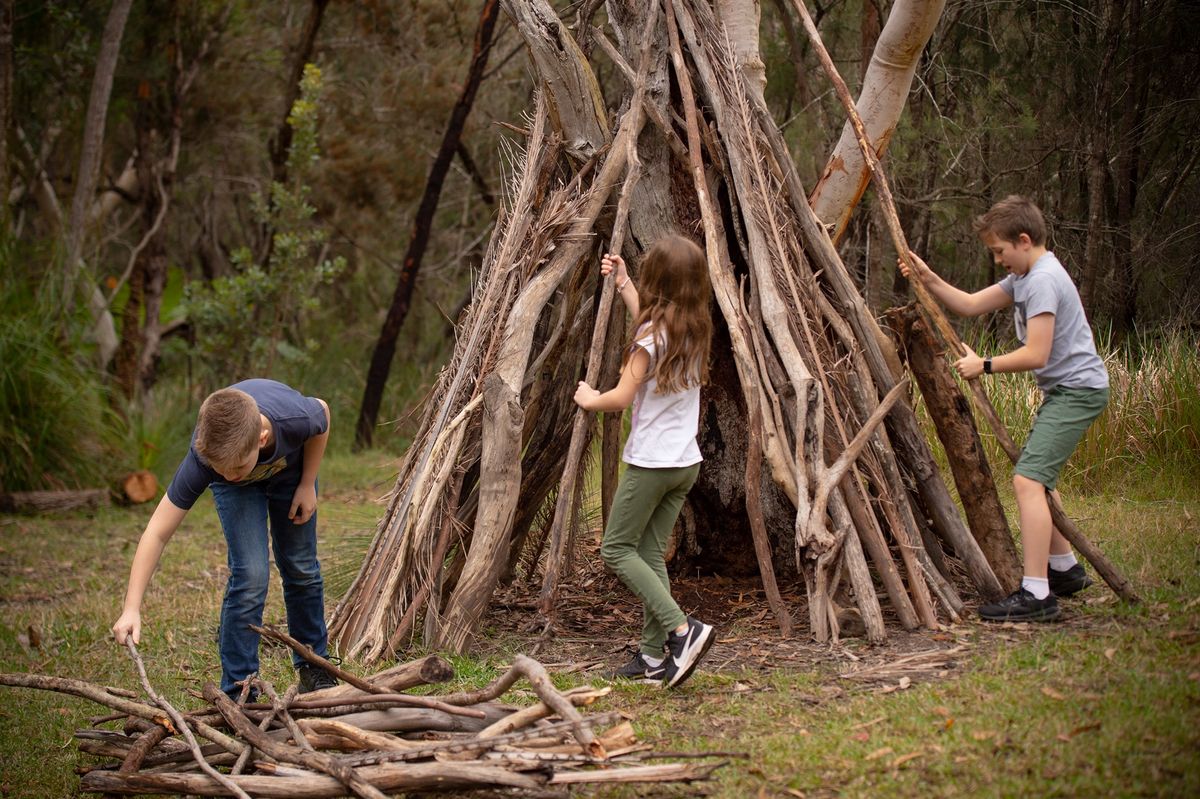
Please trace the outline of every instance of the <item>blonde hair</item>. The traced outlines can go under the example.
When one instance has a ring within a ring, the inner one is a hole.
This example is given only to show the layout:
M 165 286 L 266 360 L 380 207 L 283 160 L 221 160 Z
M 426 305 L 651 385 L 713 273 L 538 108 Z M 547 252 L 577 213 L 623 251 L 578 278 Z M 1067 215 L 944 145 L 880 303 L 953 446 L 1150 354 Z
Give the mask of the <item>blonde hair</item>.
M 653 373 L 659 394 L 675 393 L 694 385 L 706 384 L 709 374 L 709 358 L 713 328 L 710 307 L 711 290 L 704 250 L 688 239 L 675 234 L 658 240 L 646 254 L 641 264 L 638 288 L 640 311 L 633 323 L 630 337 L 632 341 L 624 357 L 626 365 L 636 349 L 640 330 L 647 329 L 653 337 L 657 356 Z
M 260 413 L 257 403 L 248 393 L 232 388 L 227 388 L 211 393 L 201 405 L 195 435 L 195 447 L 198 454 L 214 468 L 242 464 L 257 446 L 262 427 Z
M 1044 246 L 1047 239 L 1047 227 L 1042 213 L 1035 203 L 1022 196 L 1013 194 L 996 203 L 987 212 L 974 219 L 973 227 L 977 234 L 982 237 L 990 233 L 1002 240 L 1016 243 L 1021 233 L 1026 233 L 1035 246 Z

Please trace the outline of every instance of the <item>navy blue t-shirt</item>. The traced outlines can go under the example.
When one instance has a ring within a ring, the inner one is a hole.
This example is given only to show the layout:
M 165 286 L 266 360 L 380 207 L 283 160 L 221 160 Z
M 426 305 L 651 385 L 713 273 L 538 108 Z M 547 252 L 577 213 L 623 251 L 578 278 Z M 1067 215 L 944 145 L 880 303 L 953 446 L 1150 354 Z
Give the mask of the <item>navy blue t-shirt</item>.
M 251 396 L 274 430 L 274 449 L 269 453 L 260 452 L 257 464 L 249 476 L 237 485 L 242 485 L 271 478 L 287 470 L 302 470 L 303 445 L 311 438 L 327 431 L 328 421 L 324 408 L 318 399 L 304 396 L 287 385 L 269 379 L 251 379 L 229 386 Z M 198 455 L 195 448 L 195 435 L 193 431 L 192 443 L 167 489 L 167 495 L 172 503 L 183 510 L 189 509 L 210 484 L 227 482 Z

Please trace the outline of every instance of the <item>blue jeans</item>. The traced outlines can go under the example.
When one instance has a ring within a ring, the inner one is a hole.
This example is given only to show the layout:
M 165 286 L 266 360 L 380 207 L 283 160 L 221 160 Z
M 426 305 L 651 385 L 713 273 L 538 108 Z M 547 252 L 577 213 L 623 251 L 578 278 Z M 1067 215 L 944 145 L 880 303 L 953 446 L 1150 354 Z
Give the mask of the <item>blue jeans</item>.
M 316 513 L 303 524 L 294 524 L 288 516 L 300 473 L 295 469 L 256 483 L 241 485 L 211 484 L 217 511 L 227 543 L 229 576 L 222 607 L 219 634 L 219 650 L 222 667 L 221 689 L 234 695 L 240 690 L 235 683 L 258 671 L 260 635 L 248 628 L 251 624 L 261 626 L 269 583 L 268 524 L 276 563 L 281 576 L 289 633 L 323 657 L 327 654 L 327 632 L 324 617 L 323 581 L 316 552 Z M 293 652 L 293 662 L 297 667 L 305 661 Z

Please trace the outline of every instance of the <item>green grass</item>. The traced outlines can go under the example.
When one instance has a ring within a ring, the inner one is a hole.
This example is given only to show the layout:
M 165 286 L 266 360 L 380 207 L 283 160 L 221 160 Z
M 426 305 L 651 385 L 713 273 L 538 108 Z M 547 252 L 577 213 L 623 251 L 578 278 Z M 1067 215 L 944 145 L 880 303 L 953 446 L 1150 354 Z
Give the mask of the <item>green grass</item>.
M 1119 604 L 1099 585 L 1069 605 L 1071 622 L 1053 627 L 987 627 L 969 621 L 938 634 L 906 639 L 911 649 L 962 641 L 968 654 L 959 670 L 888 693 L 837 677 L 854 663 L 831 652 L 768 672 L 733 663 L 722 673 L 700 672 L 678 692 L 621 684 L 598 707 L 630 712 L 639 736 L 661 750 L 745 752 L 748 759 L 732 759 L 703 790 L 714 797 L 861 796 L 1180 796 L 1200 793 L 1200 534 L 1200 486 L 1190 473 L 1170 472 L 1165 479 L 1139 479 L 1068 499 L 1070 511 L 1146 597 L 1136 608 Z M 119 611 L 128 565 L 150 507 L 40 517 L 0 516 L 0 670 L 57 674 L 135 689 L 137 679 L 125 654 L 112 643 L 107 630 Z M 200 501 L 169 546 L 146 600 L 142 651 L 156 687 L 185 708 L 199 703 L 187 693 L 218 677 L 214 633 L 224 576 L 224 549 L 211 500 Z M 0 797 L 71 796 L 78 783 L 74 768 L 93 759 L 77 752 L 70 734 L 103 710 L 91 703 L 51 693 L 8 688 L 0 710 Z M 389 488 L 395 464 L 385 455 L 352 457 L 334 452 L 322 472 L 321 548 L 332 601 L 352 579 L 382 509 L 373 499 Z M 457 673 L 453 689 L 480 687 L 496 676 L 522 644 L 516 639 L 499 639 L 480 657 L 451 657 Z M 581 790 L 586 797 L 693 796 L 694 787 L 628 787 Z M 263 675 L 281 685 L 290 682 L 290 656 L 277 646 L 264 649 Z M 858 658 L 879 658 L 880 652 L 850 638 L 843 645 Z M 266 619 L 284 621 L 277 585 L 273 585 Z M 556 674 L 560 687 L 601 680 L 575 674 Z M 42 636 L 40 649 L 18 640 L 31 626 Z

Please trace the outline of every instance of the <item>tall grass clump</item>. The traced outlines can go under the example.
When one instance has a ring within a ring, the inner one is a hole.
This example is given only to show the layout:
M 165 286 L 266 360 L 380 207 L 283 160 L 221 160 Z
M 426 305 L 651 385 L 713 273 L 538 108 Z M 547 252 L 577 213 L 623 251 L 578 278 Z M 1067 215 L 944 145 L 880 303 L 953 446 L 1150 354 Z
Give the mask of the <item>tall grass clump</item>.
M 1093 489 L 1135 472 L 1157 473 L 1171 468 L 1194 472 L 1200 468 L 1200 340 L 1186 330 L 1137 335 L 1115 345 L 1107 335 L 1098 336 L 1097 345 L 1110 376 L 1110 401 L 1104 412 L 1092 424 L 1064 469 L 1064 478 Z M 1042 398 L 1031 373 L 1005 375 L 988 380 L 987 391 L 998 414 L 1018 444 L 1023 444 Z M 992 464 L 1007 463 L 1007 458 L 984 421 L 979 419 L 979 429 Z M 979 342 L 980 352 L 1002 352 L 990 343 Z
M 112 477 L 120 457 L 122 421 L 111 411 L 103 381 L 86 338 L 88 328 L 86 314 L 75 313 L 76 304 L 63 298 L 60 284 L 43 276 L 58 273 L 54 257 L 45 251 L 20 251 L 9 241 L 0 239 L 0 285 L 5 286 L 0 298 L 0 490 L 11 491 L 104 486 Z M 24 265 L 40 262 L 48 267 L 31 271 Z

